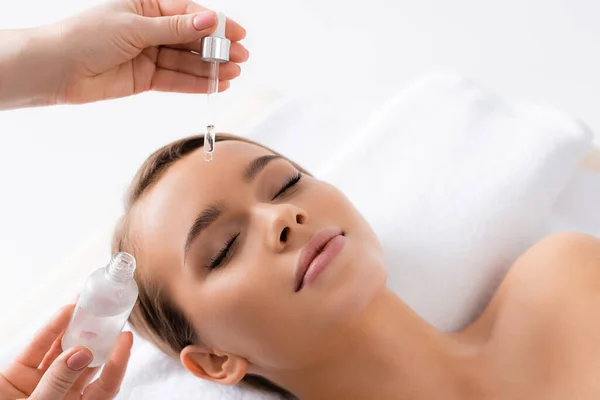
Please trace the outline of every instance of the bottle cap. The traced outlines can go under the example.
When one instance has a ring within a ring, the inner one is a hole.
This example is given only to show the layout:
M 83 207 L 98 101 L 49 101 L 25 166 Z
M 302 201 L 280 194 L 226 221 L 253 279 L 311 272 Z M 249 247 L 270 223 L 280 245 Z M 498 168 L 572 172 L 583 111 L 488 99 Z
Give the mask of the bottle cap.
M 218 22 L 217 27 L 212 34 L 202 39 L 201 48 L 201 59 L 208 62 L 214 62 L 225 63 L 229 61 L 230 51 L 230 41 L 225 37 L 226 27 L 226 16 L 221 12 L 217 13 Z

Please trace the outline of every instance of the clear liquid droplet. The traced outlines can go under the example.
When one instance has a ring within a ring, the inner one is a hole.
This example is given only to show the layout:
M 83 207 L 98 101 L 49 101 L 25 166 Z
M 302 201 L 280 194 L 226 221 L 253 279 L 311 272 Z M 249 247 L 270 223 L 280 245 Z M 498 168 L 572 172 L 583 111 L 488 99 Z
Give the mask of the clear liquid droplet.
M 212 154 L 214 150 L 215 136 L 215 129 L 214 125 L 207 125 L 207 131 L 205 135 L 204 144 L 204 158 L 205 162 L 212 162 Z

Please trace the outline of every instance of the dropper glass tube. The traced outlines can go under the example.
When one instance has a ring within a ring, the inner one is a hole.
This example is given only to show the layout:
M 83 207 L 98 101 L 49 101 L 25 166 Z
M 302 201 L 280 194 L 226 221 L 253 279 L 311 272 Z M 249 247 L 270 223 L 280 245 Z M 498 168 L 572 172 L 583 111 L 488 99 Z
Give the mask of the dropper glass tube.
M 217 94 L 219 90 L 219 64 L 229 62 L 230 50 L 230 41 L 226 37 L 226 23 L 227 19 L 223 13 L 219 12 L 217 16 L 218 21 L 216 30 L 210 35 L 202 39 L 201 59 L 209 64 L 209 68 L 208 85 L 206 93 L 207 105 L 207 119 L 206 132 L 204 142 L 204 159 L 208 162 L 212 161 L 215 144 L 215 123 L 217 119 Z
M 207 123 L 204 148 L 204 159 L 208 162 L 212 161 L 213 151 L 214 153 L 215 135 L 215 124 L 214 120 L 216 117 L 216 105 L 214 104 L 216 101 L 216 94 L 218 93 L 219 79 L 219 62 L 212 61 L 214 62 L 210 62 L 210 68 L 208 81 L 207 96 L 206 95 L 207 103 Z

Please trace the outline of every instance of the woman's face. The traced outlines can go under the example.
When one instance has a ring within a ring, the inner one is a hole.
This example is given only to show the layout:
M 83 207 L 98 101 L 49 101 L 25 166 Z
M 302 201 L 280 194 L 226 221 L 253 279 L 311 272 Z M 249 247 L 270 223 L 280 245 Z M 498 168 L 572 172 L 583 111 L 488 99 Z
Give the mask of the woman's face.
M 173 164 L 139 201 L 132 213 L 132 233 L 142 271 L 165 286 L 171 298 L 190 320 L 204 345 L 216 350 L 245 358 L 252 365 L 274 368 L 296 368 L 308 365 L 326 352 L 332 340 L 351 324 L 386 282 L 383 252 L 373 231 L 342 193 L 329 184 L 300 173 L 291 163 L 258 146 L 238 141 L 224 141 L 217 144 L 213 162 L 204 162 L 202 148 Z M 302 252 L 316 240 L 334 238 L 313 264 L 306 276 L 313 275 L 298 291 L 297 266 L 314 258 Z

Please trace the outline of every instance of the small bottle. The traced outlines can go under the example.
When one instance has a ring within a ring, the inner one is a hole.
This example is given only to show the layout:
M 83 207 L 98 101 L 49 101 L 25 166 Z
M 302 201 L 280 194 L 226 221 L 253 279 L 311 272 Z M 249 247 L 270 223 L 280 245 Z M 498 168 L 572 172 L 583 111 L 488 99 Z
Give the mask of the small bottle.
M 105 363 L 134 306 L 138 296 L 138 287 L 133 277 L 136 264 L 134 257 L 128 253 L 122 252 L 114 255 L 106 266 L 98 269 L 89 276 L 86 281 L 75 308 L 73 315 L 62 340 L 62 349 L 66 350 L 75 346 L 83 346 L 89 349 L 93 355 L 93 360 L 89 367 L 96 367 Z

